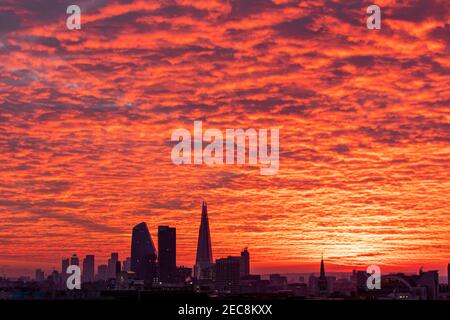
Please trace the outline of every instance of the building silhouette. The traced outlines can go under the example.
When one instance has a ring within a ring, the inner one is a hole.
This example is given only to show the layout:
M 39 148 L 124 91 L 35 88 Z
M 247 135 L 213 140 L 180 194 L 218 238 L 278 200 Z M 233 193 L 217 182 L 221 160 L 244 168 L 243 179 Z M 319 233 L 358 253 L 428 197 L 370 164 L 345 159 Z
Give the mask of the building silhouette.
M 439 298 L 439 275 L 438 271 L 432 270 L 434 271 L 430 271 L 424 272 L 420 270 L 418 279 L 417 280 L 417 285 L 426 287 L 427 299 L 430 300 L 438 300 Z
M 222 293 L 228 293 L 235 294 L 240 292 L 240 278 L 241 266 L 240 268 L 241 260 L 241 256 L 230 256 L 226 258 L 217 259 L 214 267 L 215 275 L 215 286 L 218 291 Z
M 106 281 L 108 277 L 108 266 L 106 265 L 99 265 L 97 269 L 97 273 L 96 280 L 99 280 Z
M 61 264 L 61 272 L 63 275 L 66 274 L 67 268 L 69 267 L 70 263 L 69 259 L 67 258 L 63 258 Z
M 325 270 L 323 257 L 322 255 L 320 270 L 320 275 L 318 280 L 318 284 L 319 294 L 322 295 L 326 295 L 328 292 L 328 288 L 327 279 L 325 274 Z
M 117 270 L 117 262 L 119 261 L 119 257 L 118 253 L 111 253 L 111 256 L 109 260 L 108 258 L 108 278 L 110 279 L 114 279 L 116 278 Z
M 93 282 L 95 279 L 95 259 L 94 255 L 86 255 L 86 256 L 83 261 L 83 265 L 82 276 L 83 282 Z
M 123 268 L 122 268 L 124 272 L 128 272 L 131 271 L 131 257 L 127 257 L 123 262 Z
M 75 254 L 74 253 L 70 259 L 70 265 L 75 265 L 79 266 L 79 259 L 77 255 Z
M 336 281 L 336 277 L 332 276 L 326 276 L 324 262 L 322 255 L 320 266 L 320 273 L 318 277 L 313 274 L 311 274 L 308 280 L 308 290 L 311 296 L 315 296 L 326 297 L 331 294 L 332 294 L 334 289 L 334 285 Z M 351 277 L 355 277 L 354 273 Z M 355 287 L 356 290 L 356 286 Z
M 243 277 L 248 276 L 250 273 L 250 255 L 247 248 L 243 248 L 245 249 L 241 252 L 240 276 Z
M 356 293 L 361 294 L 366 293 L 368 290 L 367 284 L 367 280 L 370 275 L 365 271 L 357 270 L 353 270 L 352 277 L 353 282 L 355 283 L 356 289 Z
M 154 279 L 156 278 L 156 264 L 157 256 L 155 247 L 150 235 L 148 228 L 145 222 L 142 222 L 134 227 L 132 232 L 131 253 L 131 271 L 135 272 L 138 279 L 143 280 L 147 283 L 152 284 Z
M 158 226 L 158 254 L 159 276 L 159 280 L 164 283 L 173 283 L 175 280 L 177 268 L 176 267 L 176 228 L 172 228 L 168 226 Z
M 67 272 L 67 268 L 69 267 L 70 263 L 70 262 L 69 258 L 62 258 L 61 265 L 61 285 L 65 285 L 66 281 L 68 276 L 66 272 Z
M 194 268 L 194 277 L 197 279 L 211 279 L 212 275 L 213 257 L 212 252 L 210 232 L 208 217 L 207 209 L 207 205 L 204 200 L 202 203 L 202 207 L 201 224 L 200 222 L 198 241 L 197 247 L 196 262 Z

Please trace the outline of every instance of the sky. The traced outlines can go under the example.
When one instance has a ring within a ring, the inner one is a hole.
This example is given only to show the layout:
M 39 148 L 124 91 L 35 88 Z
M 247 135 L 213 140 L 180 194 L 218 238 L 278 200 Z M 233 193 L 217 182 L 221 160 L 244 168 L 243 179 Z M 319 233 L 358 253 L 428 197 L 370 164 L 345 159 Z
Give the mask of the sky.
M 145 220 L 156 245 L 158 224 L 177 227 L 177 263 L 188 267 L 194 264 L 202 200 L 207 200 L 214 258 L 239 254 L 244 247 L 249 247 L 253 272 L 293 272 L 318 271 L 322 252 L 329 271 L 347 271 L 377 263 L 383 270 L 417 271 L 420 267 L 443 270 L 450 261 L 450 59 L 449 2 L 445 0 L 396 1 L 268 0 L 197 0 L 137 1 L 129 0 L 29 1 L 1 0 L 0 11 L 0 274 L 24 274 L 38 267 L 48 270 L 59 267 L 62 256 L 96 254 L 97 263 L 104 263 L 111 252 L 119 252 L 120 259 L 129 256 L 132 226 Z M 171 160 L 171 132 L 182 127 L 192 132 L 194 120 L 203 120 L 203 129 L 280 129 L 280 167 L 276 175 L 261 176 L 258 165 L 174 165 Z M 66 29 L 66 7 L 72 3 L 81 6 L 81 30 Z M 381 30 L 369 30 L 366 26 L 367 6 L 374 3 L 381 7 Z

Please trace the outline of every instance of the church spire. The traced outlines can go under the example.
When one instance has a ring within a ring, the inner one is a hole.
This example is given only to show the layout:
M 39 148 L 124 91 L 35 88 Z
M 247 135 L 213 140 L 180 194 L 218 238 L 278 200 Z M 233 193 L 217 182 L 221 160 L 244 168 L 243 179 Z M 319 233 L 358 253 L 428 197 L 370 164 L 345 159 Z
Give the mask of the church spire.
M 320 277 L 321 279 L 325 279 L 326 278 L 325 275 L 325 270 L 324 266 L 323 253 L 322 254 L 321 260 L 320 273 Z
M 328 282 L 325 274 L 325 270 L 323 257 L 323 253 L 322 253 L 320 269 L 320 275 L 318 280 L 319 294 L 323 296 L 327 294 L 328 294 Z

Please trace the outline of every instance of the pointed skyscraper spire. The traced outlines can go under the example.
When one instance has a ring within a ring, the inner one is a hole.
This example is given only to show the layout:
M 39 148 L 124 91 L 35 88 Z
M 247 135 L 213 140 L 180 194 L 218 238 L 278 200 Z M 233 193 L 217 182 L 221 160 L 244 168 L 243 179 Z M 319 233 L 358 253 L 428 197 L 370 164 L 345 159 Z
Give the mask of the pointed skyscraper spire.
M 212 250 L 208 216 L 207 209 L 207 205 L 204 200 L 202 203 L 202 210 L 201 221 L 199 231 L 197 250 L 196 261 L 194 268 L 194 275 L 197 279 L 202 278 L 208 278 L 204 271 L 212 266 L 213 262 Z

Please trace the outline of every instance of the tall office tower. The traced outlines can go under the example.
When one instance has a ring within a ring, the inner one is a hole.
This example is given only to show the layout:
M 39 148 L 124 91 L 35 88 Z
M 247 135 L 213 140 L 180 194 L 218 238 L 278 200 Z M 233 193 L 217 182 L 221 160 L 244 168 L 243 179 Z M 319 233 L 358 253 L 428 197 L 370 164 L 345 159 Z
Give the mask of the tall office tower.
M 227 258 L 217 259 L 214 267 L 215 273 L 215 283 L 216 289 L 220 292 L 233 293 L 239 293 L 240 287 L 240 271 L 241 257 L 228 256 Z
M 322 255 L 320 271 L 320 275 L 318 281 L 318 285 L 319 293 L 320 295 L 324 295 L 328 293 L 327 277 L 326 279 L 324 264 L 323 257 Z
M 36 282 L 43 282 L 45 280 L 45 276 L 44 271 L 43 271 L 40 269 L 36 269 L 35 274 L 35 278 Z
M 123 260 L 123 266 L 122 268 L 124 272 L 128 272 L 131 271 L 131 258 L 129 257 L 128 256 L 124 262 Z
M 111 257 L 112 258 L 108 259 L 108 278 L 113 279 L 115 279 L 117 274 L 116 269 L 117 262 L 119 258 L 118 253 L 111 253 Z
M 241 253 L 241 262 L 240 269 L 241 267 L 240 273 L 241 277 L 244 277 L 249 275 L 250 273 L 250 255 L 248 251 L 248 248 L 244 248 L 244 249 Z
M 159 281 L 166 283 L 172 283 L 175 281 L 176 273 L 176 228 L 172 228 L 168 226 L 158 226 L 158 252 L 159 274 Z
M 199 230 L 198 242 L 197 249 L 196 262 L 194 268 L 194 277 L 197 279 L 212 279 L 212 272 L 209 272 L 213 265 L 213 260 L 211 242 L 209 224 L 207 210 L 207 204 L 203 200 L 202 207 L 202 211 L 201 222 Z
M 144 280 L 146 282 L 151 284 L 156 276 L 156 262 L 157 256 L 155 247 L 150 235 L 148 228 L 145 222 L 143 222 L 135 226 L 134 226 L 132 234 L 131 251 L 131 271 L 135 272 L 138 279 Z
M 69 267 L 70 263 L 68 258 L 64 258 L 62 259 L 61 270 L 61 274 L 64 275 L 65 275 L 68 267 Z
M 74 253 L 70 259 L 70 265 L 75 265 L 79 266 L 79 259 L 77 255 L 75 254 Z
M 99 265 L 97 271 L 97 279 L 95 280 L 101 280 L 106 281 L 108 277 L 108 266 L 106 265 Z
M 92 282 L 96 279 L 94 279 L 95 275 L 95 259 L 94 255 L 86 255 L 86 256 L 83 261 L 83 272 L 82 276 L 83 282 Z

